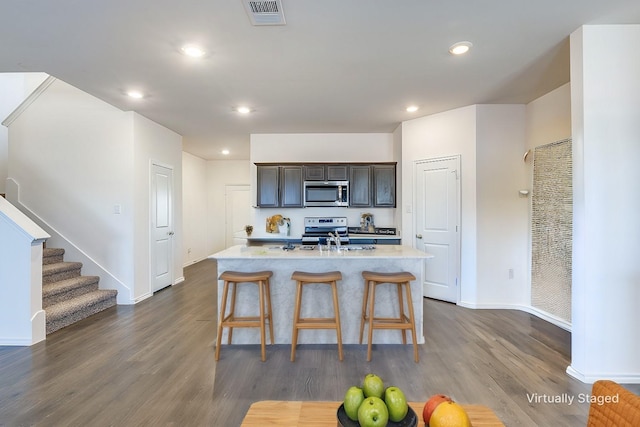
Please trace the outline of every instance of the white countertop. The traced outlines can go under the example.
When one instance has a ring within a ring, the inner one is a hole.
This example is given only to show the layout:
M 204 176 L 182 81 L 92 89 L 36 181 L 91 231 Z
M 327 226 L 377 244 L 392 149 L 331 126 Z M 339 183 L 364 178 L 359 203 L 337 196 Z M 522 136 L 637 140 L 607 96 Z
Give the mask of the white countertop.
M 420 251 L 411 247 L 402 245 L 376 245 L 374 250 L 342 250 L 338 252 L 335 249 L 330 251 L 325 250 L 321 251 L 316 248 L 312 250 L 306 250 L 302 249 L 298 246 L 293 250 L 283 250 L 281 246 L 251 246 L 237 245 L 211 255 L 207 258 L 220 259 L 263 259 L 267 258 L 280 259 L 342 259 L 365 258 L 375 259 L 376 258 L 424 258 L 433 258 L 432 254 Z M 366 245 L 347 245 L 346 248 L 353 247 L 366 247 Z

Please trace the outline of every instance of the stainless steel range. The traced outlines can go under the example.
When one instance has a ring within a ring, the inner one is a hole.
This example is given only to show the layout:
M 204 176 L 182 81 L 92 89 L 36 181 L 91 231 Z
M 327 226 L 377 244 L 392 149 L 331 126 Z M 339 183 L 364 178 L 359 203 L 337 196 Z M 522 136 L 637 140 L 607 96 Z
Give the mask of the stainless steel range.
M 318 243 L 325 244 L 331 237 L 330 233 L 339 237 L 340 244 L 348 244 L 349 240 L 347 224 L 347 217 L 304 217 L 304 232 L 302 236 L 302 245 L 317 245 Z

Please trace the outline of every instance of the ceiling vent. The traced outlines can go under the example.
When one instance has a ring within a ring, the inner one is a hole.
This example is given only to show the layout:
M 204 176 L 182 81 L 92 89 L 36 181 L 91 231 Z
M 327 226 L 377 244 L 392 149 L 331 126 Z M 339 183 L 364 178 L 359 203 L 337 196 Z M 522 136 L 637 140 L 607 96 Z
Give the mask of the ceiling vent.
M 253 26 L 278 25 L 284 25 L 286 24 L 281 0 L 256 1 L 252 0 L 243 0 L 243 4 Z

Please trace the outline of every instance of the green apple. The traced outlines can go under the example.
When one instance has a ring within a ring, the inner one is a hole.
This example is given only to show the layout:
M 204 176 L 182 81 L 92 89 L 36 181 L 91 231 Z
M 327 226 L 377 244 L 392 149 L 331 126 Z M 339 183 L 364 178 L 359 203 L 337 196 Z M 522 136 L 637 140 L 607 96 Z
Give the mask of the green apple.
M 408 412 L 408 405 L 404 394 L 400 388 L 393 386 L 386 388 L 384 401 L 385 401 L 389 414 L 389 419 L 394 422 L 398 422 L 404 419 Z
M 389 414 L 385 402 L 380 398 L 371 396 L 373 397 L 368 397 L 363 401 L 358 410 L 358 421 L 361 427 L 385 427 L 389 419 Z
M 378 376 L 372 373 L 368 373 L 364 378 L 363 383 L 363 390 L 365 397 L 377 397 L 382 399 L 384 392 L 384 384 L 382 379 Z
M 354 421 L 358 421 L 358 410 L 361 404 L 365 398 L 362 388 L 356 386 L 352 386 L 346 391 L 344 399 L 344 407 L 346 414 L 348 418 Z

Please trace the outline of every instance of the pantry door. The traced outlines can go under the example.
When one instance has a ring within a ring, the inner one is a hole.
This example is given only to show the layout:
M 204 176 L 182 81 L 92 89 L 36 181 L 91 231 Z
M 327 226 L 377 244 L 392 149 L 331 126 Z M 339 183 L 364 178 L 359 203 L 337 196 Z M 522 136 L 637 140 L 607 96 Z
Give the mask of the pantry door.
M 415 163 L 415 229 L 414 243 L 416 248 L 434 255 L 434 257 L 425 261 L 423 288 L 424 296 L 440 300 L 457 303 L 459 299 L 459 281 L 460 259 L 459 243 L 460 235 L 460 202 L 460 156 L 419 161 Z
M 152 293 L 172 284 L 173 280 L 173 216 L 173 170 L 163 166 L 152 164 L 151 171 L 151 264 Z

